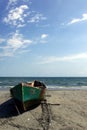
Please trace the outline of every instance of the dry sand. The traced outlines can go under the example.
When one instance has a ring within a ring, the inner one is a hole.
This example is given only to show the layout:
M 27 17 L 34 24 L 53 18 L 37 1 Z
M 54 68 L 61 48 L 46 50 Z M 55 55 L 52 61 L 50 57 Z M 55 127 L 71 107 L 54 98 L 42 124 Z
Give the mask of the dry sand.
M 87 90 L 58 90 L 56 91 L 47 91 L 46 97 L 48 105 L 46 103 L 43 107 L 43 105 L 40 105 L 35 108 L 23 113 L 19 115 L 18 114 L 16 108 L 15 108 L 13 100 L 12 100 L 8 91 L 0 91 L 0 130 L 87 130 Z M 46 111 L 47 110 L 49 111 Z

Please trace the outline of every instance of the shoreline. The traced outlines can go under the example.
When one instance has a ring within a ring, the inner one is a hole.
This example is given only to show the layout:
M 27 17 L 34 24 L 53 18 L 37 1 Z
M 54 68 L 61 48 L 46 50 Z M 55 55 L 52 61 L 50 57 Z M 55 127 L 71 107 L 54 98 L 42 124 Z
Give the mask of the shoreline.
M 64 87 L 64 88 L 62 87 L 58 88 L 54 87 L 47 88 L 47 91 L 64 91 L 62 90 L 66 91 L 71 90 L 71 91 L 75 90 L 80 91 L 78 90 L 83 90 L 87 91 L 87 87 L 86 89 L 87 86 L 83 86 L 81 87 Z M 7 88 L 3 89 L 5 88 L 0 88 L 0 91 L 10 91 L 11 88 Z M 14 87 L 14 86 L 13 85 L 13 87 Z
M 86 130 L 87 128 L 87 91 L 85 90 L 67 90 L 61 89 L 63 90 L 47 90 L 46 94 L 46 98 L 48 105 L 50 115 L 50 119 L 51 121 L 48 126 L 49 130 Z M 44 130 L 43 126 L 44 127 L 46 126 L 46 122 L 43 122 L 42 118 L 43 118 L 42 108 L 41 105 L 40 105 L 35 108 L 23 113 L 19 115 L 18 114 L 14 106 L 13 105 L 12 99 L 11 99 L 9 90 L 3 91 L 2 89 L 0 92 L 0 130 L 17 130 L 20 128 L 21 130 L 23 129 Z

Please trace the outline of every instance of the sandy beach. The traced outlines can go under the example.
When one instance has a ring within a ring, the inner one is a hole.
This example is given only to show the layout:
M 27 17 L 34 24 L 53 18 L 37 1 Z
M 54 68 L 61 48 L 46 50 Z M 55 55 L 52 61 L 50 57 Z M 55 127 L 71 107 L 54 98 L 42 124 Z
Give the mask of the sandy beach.
M 47 104 L 43 105 L 45 103 L 42 103 L 42 105 L 39 105 L 34 108 L 33 108 L 30 110 L 19 115 L 15 107 L 14 102 L 10 96 L 10 95 L 9 91 L 0 91 L 0 130 L 87 130 L 87 90 L 60 90 L 54 91 L 49 90 L 48 92 L 47 90 L 46 96 Z

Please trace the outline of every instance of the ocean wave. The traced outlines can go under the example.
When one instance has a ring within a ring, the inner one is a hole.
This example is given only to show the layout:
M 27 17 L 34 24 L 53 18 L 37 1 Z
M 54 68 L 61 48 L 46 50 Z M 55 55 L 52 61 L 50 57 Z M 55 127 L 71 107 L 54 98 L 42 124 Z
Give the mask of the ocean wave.
M 1 91 L 2 90 L 6 90 L 11 88 L 15 86 L 0 86 Z
M 82 89 L 87 89 L 87 86 L 52 86 L 48 85 L 47 88 L 48 89 L 56 90 L 63 89 L 67 89 L 65 90 L 71 89 L 69 90 L 74 89 L 75 89 L 78 90 L 76 89 L 80 90 L 78 89 L 84 90 Z
M 47 87 L 47 89 L 87 89 L 87 77 L 0 77 L 0 89 L 8 89 L 16 85 L 21 82 L 27 82 L 27 81 L 29 82 L 34 80 L 38 80 L 43 82 Z

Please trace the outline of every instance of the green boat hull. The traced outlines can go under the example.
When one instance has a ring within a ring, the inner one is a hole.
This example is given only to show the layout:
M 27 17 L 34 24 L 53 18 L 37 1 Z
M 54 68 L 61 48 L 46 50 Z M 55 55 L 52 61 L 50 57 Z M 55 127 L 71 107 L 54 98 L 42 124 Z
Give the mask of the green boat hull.
M 17 106 L 21 107 L 21 110 L 22 108 L 25 112 L 28 108 L 29 110 L 29 107 L 34 105 L 40 103 L 40 101 L 44 99 L 45 91 L 45 89 L 40 89 L 42 88 L 28 86 L 20 84 L 18 85 L 17 85 L 14 87 L 10 89 L 11 94 L 15 101 L 17 105 Z

